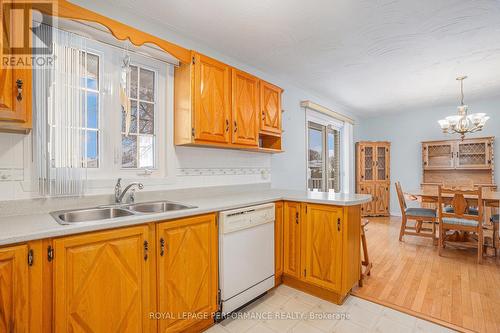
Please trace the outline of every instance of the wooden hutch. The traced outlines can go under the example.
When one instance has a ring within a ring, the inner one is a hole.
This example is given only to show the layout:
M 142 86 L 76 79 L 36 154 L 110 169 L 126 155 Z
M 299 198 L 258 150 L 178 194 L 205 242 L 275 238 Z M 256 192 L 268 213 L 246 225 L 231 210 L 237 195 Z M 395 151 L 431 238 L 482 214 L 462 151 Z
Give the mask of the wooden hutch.
M 494 179 L 494 137 L 481 137 L 483 138 L 457 139 L 453 140 L 431 141 L 422 142 L 422 168 L 423 174 L 421 186 L 434 186 L 445 183 L 450 182 L 456 183 L 461 181 L 492 188 L 496 187 Z
M 372 194 L 373 199 L 371 202 L 362 205 L 362 216 L 390 216 L 390 142 L 384 141 L 373 142 L 371 141 L 361 141 L 356 144 L 356 193 Z

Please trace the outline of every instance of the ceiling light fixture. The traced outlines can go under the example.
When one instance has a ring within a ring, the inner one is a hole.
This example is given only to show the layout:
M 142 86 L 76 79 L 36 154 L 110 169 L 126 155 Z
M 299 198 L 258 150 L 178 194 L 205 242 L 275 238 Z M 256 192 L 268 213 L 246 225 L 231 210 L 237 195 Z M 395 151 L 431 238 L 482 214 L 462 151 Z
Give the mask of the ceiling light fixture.
M 438 121 L 439 124 L 444 133 L 448 134 L 452 134 L 456 133 L 461 135 L 462 141 L 465 137 L 465 134 L 477 132 L 482 130 L 485 124 L 490 117 L 484 113 L 480 113 L 468 114 L 468 106 L 464 104 L 463 82 L 468 76 L 462 76 L 455 79 L 460 82 L 461 96 L 461 103 L 458 109 L 458 115 L 449 116 L 444 119 Z

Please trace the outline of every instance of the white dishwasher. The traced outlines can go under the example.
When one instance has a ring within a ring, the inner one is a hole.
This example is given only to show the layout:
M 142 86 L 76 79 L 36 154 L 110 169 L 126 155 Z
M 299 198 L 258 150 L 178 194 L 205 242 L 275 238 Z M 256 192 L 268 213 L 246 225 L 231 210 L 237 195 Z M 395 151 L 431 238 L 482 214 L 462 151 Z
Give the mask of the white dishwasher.
M 223 315 L 229 314 L 263 294 L 268 290 L 274 287 L 274 276 L 275 272 L 274 261 L 274 235 L 275 207 L 274 203 L 260 205 L 221 212 L 219 216 L 219 259 L 221 298 L 222 306 L 221 311 Z

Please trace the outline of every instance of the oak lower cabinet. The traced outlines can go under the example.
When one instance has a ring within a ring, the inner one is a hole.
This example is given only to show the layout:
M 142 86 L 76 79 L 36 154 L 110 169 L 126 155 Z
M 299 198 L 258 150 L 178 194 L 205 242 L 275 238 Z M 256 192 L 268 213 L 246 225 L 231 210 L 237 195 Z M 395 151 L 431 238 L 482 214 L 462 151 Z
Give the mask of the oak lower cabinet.
M 342 243 L 341 232 L 343 216 L 343 208 L 306 204 L 307 210 L 305 224 L 302 230 L 304 234 L 302 238 L 304 243 L 303 250 L 303 279 L 312 284 L 332 290 L 340 291 L 341 277 Z
M 54 296 L 54 320 L 55 332 L 150 332 L 156 330 L 156 322 L 148 318 L 148 313 L 155 310 L 154 279 L 154 258 L 150 250 L 153 239 L 149 227 L 145 225 L 60 238 L 54 240 L 53 280 Z
M 352 288 L 359 281 L 360 273 L 360 246 L 361 212 L 360 205 L 350 206 L 338 206 L 293 202 L 284 202 L 284 264 L 283 283 L 333 302 L 341 304 Z
M 276 285 L 280 285 L 283 272 L 283 221 L 283 202 L 275 202 L 275 277 Z
M 283 255 L 284 257 L 283 262 L 284 264 L 283 269 L 283 273 L 290 276 L 299 277 L 300 275 L 300 227 L 299 222 L 301 219 L 301 203 L 297 202 L 285 202 L 283 210 L 283 238 L 284 250 Z
M 29 279 L 27 258 L 28 254 L 28 245 L 19 245 L 0 249 L 0 332 L 29 332 L 30 328 L 27 319 L 29 316 Z
M 217 252 L 218 254 L 217 238 L 218 234 L 215 214 L 212 214 L 165 222 L 157 224 L 157 234 L 159 253 L 157 264 L 158 280 L 158 312 L 169 314 L 170 318 L 163 318 L 159 323 L 159 332 L 178 332 L 198 324 L 200 328 L 205 327 L 213 323 L 213 315 L 218 309 L 217 299 L 218 289 L 218 280 L 217 275 L 218 269 Z

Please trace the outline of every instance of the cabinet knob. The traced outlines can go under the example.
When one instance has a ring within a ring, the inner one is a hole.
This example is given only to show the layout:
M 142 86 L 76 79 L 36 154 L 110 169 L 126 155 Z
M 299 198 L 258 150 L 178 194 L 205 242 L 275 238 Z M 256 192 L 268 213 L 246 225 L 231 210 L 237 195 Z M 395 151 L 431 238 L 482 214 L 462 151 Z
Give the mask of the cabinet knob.
M 21 101 L 23 98 L 22 93 L 23 81 L 20 79 L 19 78 L 16 82 L 17 90 L 17 98 L 16 96 L 17 101 Z
M 229 120 L 227 119 L 225 120 L 226 124 L 226 132 L 229 132 Z

